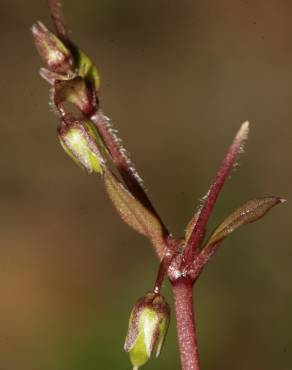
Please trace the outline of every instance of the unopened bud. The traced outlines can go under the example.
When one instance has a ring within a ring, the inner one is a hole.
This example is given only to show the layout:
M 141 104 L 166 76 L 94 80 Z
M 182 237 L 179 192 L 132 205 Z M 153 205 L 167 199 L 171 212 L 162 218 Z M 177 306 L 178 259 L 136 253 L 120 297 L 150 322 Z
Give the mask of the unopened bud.
M 70 51 L 63 43 L 63 42 L 47 29 L 41 22 L 38 22 L 32 26 L 32 32 L 36 47 L 40 56 L 47 67 L 50 71 L 63 74 L 71 72 L 74 64 L 73 57 Z
M 81 112 L 88 116 L 92 114 L 95 108 L 95 102 L 91 95 L 91 90 L 87 86 L 84 79 L 77 77 L 70 80 L 64 81 L 59 80 L 55 82 L 54 91 L 54 97 L 55 103 L 57 107 L 61 105 L 65 102 L 69 102 L 73 104 L 81 110 Z
M 158 294 L 152 293 L 148 293 L 137 301 L 131 313 L 128 332 L 124 347 L 125 351 L 129 353 L 133 367 L 136 369 L 145 364 L 153 353 L 157 358 L 161 351 L 168 328 L 170 317 L 170 309 L 164 297 Z
M 102 173 L 105 162 L 103 155 L 101 154 L 104 150 L 103 144 L 95 127 L 91 121 L 80 120 L 76 119 L 70 115 L 67 115 L 62 118 L 62 123 L 58 131 L 59 140 L 64 150 L 79 166 L 85 169 L 90 173 L 95 172 Z

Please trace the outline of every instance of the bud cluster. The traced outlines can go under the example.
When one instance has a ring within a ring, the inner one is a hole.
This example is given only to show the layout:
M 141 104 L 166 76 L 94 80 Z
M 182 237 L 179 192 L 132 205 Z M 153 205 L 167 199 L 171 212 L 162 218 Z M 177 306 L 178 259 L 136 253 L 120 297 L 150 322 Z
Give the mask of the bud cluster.
M 54 34 L 47 29 L 40 21 L 32 26 L 32 32 L 36 47 L 40 56 L 46 67 L 41 69 L 41 76 L 53 86 L 51 91 L 52 103 L 61 116 L 61 123 L 58 129 L 58 136 L 61 144 L 66 153 L 81 167 L 85 169 L 90 173 L 94 172 L 102 174 L 105 161 L 103 155 L 106 151 L 95 125 L 88 119 L 77 118 L 66 112 L 64 107 L 64 103 L 70 103 L 76 106 L 86 117 L 90 117 L 97 109 L 97 97 L 96 93 L 99 87 L 100 83 L 98 71 L 92 62 L 81 50 L 74 46 L 71 42 L 67 45 Z

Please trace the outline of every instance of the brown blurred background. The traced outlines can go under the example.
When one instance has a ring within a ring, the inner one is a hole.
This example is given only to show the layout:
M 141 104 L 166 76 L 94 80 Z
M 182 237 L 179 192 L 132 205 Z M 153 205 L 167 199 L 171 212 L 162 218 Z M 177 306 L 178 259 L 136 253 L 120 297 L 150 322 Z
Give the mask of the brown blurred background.
M 246 200 L 253 197 L 273 194 L 292 199 L 291 181 L 292 111 L 292 2 L 287 0 L 189 0 L 175 1 L 65 0 L 64 5 L 67 22 L 73 30 L 74 40 L 94 58 L 101 72 L 103 109 L 112 118 L 144 179 L 155 205 L 176 235 L 180 235 L 206 190 L 227 147 L 241 122 L 251 120 L 251 133 L 247 148 L 223 193 L 210 224 L 210 230 L 225 216 Z M 0 370 L 121 370 L 130 368 L 128 357 L 122 349 L 130 309 L 137 298 L 152 287 L 158 263 L 147 241 L 122 224 L 106 197 L 100 179 L 81 172 L 60 149 L 55 134 L 57 119 L 48 109 L 48 86 L 38 76 L 40 61 L 34 49 L 29 30 L 31 23 L 38 19 L 50 24 L 45 0 L 1 0 L 0 21 L 1 54 L 0 59 L 1 138 L 0 225 Z M 292 361 L 292 301 L 291 202 L 278 207 L 259 223 L 242 229 L 230 237 L 202 276 L 195 290 L 199 340 L 203 370 L 290 370 Z M 161 359 L 146 364 L 145 369 L 180 369 L 176 344 L 174 316 Z M 165 283 L 165 293 L 171 301 L 169 286 Z

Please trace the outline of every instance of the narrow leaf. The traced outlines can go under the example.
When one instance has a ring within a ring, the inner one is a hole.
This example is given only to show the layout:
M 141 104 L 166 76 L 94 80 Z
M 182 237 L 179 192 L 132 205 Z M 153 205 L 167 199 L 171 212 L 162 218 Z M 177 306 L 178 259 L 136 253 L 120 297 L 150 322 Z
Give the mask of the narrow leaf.
M 213 244 L 223 239 L 234 231 L 241 226 L 250 223 L 254 222 L 258 220 L 263 217 L 266 213 L 276 205 L 284 202 L 285 200 L 278 197 L 265 197 L 253 199 L 247 202 L 226 218 L 222 224 L 217 228 L 210 238 L 207 244 Z
M 148 237 L 154 246 L 159 257 L 163 258 L 165 246 L 163 231 L 162 225 L 156 216 L 139 202 L 124 186 L 109 169 L 106 169 L 104 173 L 105 186 L 111 200 L 122 220 L 139 233 Z
M 100 134 L 101 135 L 115 166 L 119 172 L 128 190 L 132 193 L 135 198 L 140 200 L 141 203 L 160 220 L 160 223 L 163 227 L 165 235 L 169 234 L 166 228 L 152 204 L 143 186 L 143 181 L 139 175 L 127 151 L 122 144 L 122 140 L 117 135 L 117 130 L 112 125 L 110 119 L 103 114 L 100 109 L 96 114 L 92 115 L 90 118 L 95 124 Z

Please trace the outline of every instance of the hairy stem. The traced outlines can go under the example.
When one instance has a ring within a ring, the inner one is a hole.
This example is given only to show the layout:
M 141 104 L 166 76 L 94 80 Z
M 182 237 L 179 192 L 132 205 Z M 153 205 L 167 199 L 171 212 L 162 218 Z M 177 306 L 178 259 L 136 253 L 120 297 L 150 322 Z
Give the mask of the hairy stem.
M 245 122 L 241 127 L 227 151 L 226 155 L 219 168 L 216 176 L 211 186 L 204 203 L 200 211 L 197 221 L 189 238 L 185 251 L 185 258 L 184 267 L 189 266 L 193 261 L 198 249 L 198 247 L 204 235 L 207 222 L 214 207 L 219 194 L 234 164 L 243 144 L 247 138 L 249 127 L 249 123 Z
M 132 194 L 141 201 L 141 203 L 151 211 L 159 220 L 163 228 L 165 239 L 169 234 L 169 233 L 166 227 L 161 218 L 153 206 L 148 196 L 138 180 L 130 167 L 124 154 L 122 153 L 118 143 L 114 139 L 112 135 L 109 131 L 107 123 L 105 118 L 102 113 L 97 112 L 89 118 L 93 121 L 96 126 L 104 141 L 111 155 L 113 161 L 115 165 L 123 179 L 127 187 Z
M 195 321 L 193 306 L 193 295 L 192 291 L 193 285 L 188 279 L 179 279 L 172 286 L 174 297 L 176 316 L 176 320 L 178 339 L 181 362 L 182 370 L 200 370 L 198 347 L 196 332 Z

